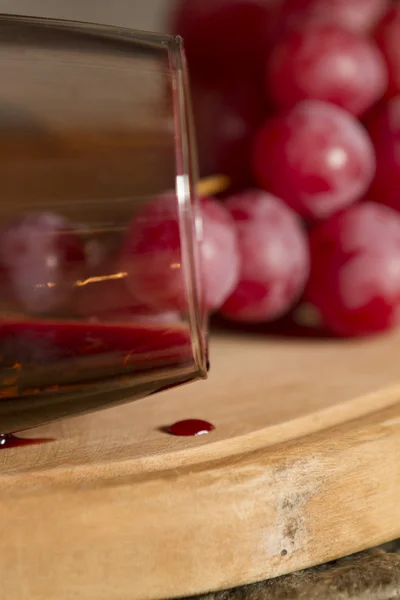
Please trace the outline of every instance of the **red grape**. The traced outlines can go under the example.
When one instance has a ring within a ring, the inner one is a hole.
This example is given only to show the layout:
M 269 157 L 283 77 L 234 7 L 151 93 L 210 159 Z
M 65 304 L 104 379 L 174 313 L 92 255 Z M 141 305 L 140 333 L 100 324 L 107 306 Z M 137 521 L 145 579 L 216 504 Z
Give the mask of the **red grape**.
M 400 211 L 400 95 L 389 100 L 385 105 L 379 108 L 371 118 L 367 124 L 369 133 L 375 148 L 376 158 L 376 172 L 370 193 L 374 200 L 380 202 Z
M 286 201 L 290 206 L 303 215 L 316 218 L 325 218 L 362 197 L 371 182 L 375 169 L 375 159 L 372 145 L 363 127 L 350 115 L 338 107 L 323 102 L 310 100 L 300 103 L 286 113 L 268 120 L 260 131 L 255 141 L 254 152 L 254 165 L 255 173 L 261 186 Z
M 281 0 L 183 0 L 179 3 L 173 30 L 184 38 L 187 57 L 192 76 L 197 81 L 219 83 L 223 77 L 237 79 L 238 74 L 261 70 L 270 36 L 270 32 L 274 26 L 273 14 L 275 6 Z
M 255 81 L 251 78 L 241 78 L 240 82 L 228 84 L 218 91 L 210 91 L 198 86 L 193 89 L 193 101 L 197 135 L 199 164 L 201 177 L 217 173 L 223 173 L 231 179 L 231 188 L 242 188 L 252 184 L 253 180 L 251 164 L 251 148 L 254 135 L 269 113 L 261 79 Z
M 50 313 L 65 308 L 73 291 L 75 281 L 81 277 L 84 271 L 85 257 L 83 242 L 64 218 L 49 213 L 28 215 L 3 229 L 0 240 L 0 260 L 6 280 L 3 284 L 3 295 L 8 287 L 15 302 L 29 313 L 37 314 Z
M 89 277 L 83 282 L 85 285 L 78 286 L 74 294 L 72 305 L 72 310 L 74 314 L 89 318 L 92 321 L 99 321 L 105 323 L 117 322 L 136 323 L 152 322 L 159 323 L 179 323 L 181 319 L 180 314 L 176 312 L 160 313 L 146 306 L 135 301 L 128 289 L 124 278 L 118 278 L 117 266 L 110 261 L 108 265 L 104 263 L 101 277 Z
M 366 202 L 353 206 L 338 214 L 316 227 L 310 237 L 311 259 L 311 273 L 306 295 L 309 300 L 319 311 L 326 326 L 334 333 L 343 336 L 365 335 L 387 329 L 398 323 L 400 314 L 400 216 L 390 208 L 370 202 Z
M 388 8 L 390 0 L 285 0 L 280 17 L 290 26 L 295 26 L 300 23 L 311 22 L 335 23 L 341 27 L 359 34 L 365 34 L 372 30 L 373 28 Z
M 336 26 L 323 24 L 309 26 L 287 33 L 275 46 L 267 62 L 267 86 L 278 106 L 282 108 L 289 108 L 304 99 L 315 99 L 333 103 L 356 115 L 362 114 L 384 94 L 387 84 L 387 72 L 385 62 L 380 52 L 373 42 Z
M 120 271 L 119 264 L 115 258 L 109 258 L 98 264 L 88 272 L 80 283 L 76 287 L 71 304 L 73 312 L 78 315 L 88 317 L 94 317 L 104 320 L 112 319 L 116 318 L 120 315 L 128 313 L 133 314 L 145 312 L 147 308 L 142 304 L 138 303 L 132 296 L 128 288 L 125 280 L 124 273 Z
M 151 201 L 141 208 L 131 222 L 123 243 L 119 263 L 119 270 L 126 273 L 125 281 L 128 289 L 132 296 L 138 303 L 142 303 L 160 311 L 179 310 L 186 310 L 187 306 L 186 292 L 181 257 L 181 249 L 180 230 L 178 214 L 178 202 L 174 193 L 166 193 Z
M 137 323 L 179 323 L 181 319 L 179 312 L 169 312 L 161 313 L 135 300 L 128 288 L 126 280 L 128 275 L 120 270 L 119 258 L 115 248 L 115 244 L 97 238 L 93 238 L 86 243 L 86 257 L 87 271 L 84 278 L 76 287 L 71 305 L 73 313 L 94 320 L 106 323 L 114 322 Z
M 119 264 L 121 271 L 126 272 L 126 285 L 133 298 L 157 311 L 187 311 L 186 291 L 181 261 L 181 246 L 176 197 L 173 193 L 164 195 L 151 202 L 137 214 L 131 224 L 124 243 Z M 203 241 L 201 245 L 202 267 L 202 281 L 205 292 L 205 305 L 208 310 L 214 310 L 223 302 L 236 283 L 238 271 L 238 261 L 234 223 L 226 209 L 213 199 L 202 199 Z
M 240 268 L 236 234 L 235 223 L 228 210 L 217 201 L 212 199 L 202 199 L 203 233 L 203 241 L 201 246 L 202 268 L 202 276 L 206 308 L 210 311 L 218 309 L 233 290 L 238 280 Z
M 224 317 L 237 321 L 250 322 L 269 321 L 278 317 L 290 309 L 303 290 L 309 270 L 309 258 L 307 242 L 299 218 L 278 198 L 259 190 L 245 192 L 232 197 L 225 203 L 236 223 L 241 264 L 239 282 L 236 288 L 220 310 Z
M 382 20 L 377 29 L 376 34 L 376 41 L 386 60 L 389 78 L 388 95 L 391 96 L 400 93 L 400 9 L 400 5 L 394 5 L 388 12 Z

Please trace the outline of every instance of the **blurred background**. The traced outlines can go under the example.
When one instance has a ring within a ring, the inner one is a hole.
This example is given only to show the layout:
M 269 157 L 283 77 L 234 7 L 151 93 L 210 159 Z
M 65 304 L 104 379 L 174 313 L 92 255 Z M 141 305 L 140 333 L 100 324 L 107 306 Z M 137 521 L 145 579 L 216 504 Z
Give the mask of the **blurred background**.
M 171 0 L 70 0 L 66 2 L 62 0 L 0 0 L 0 12 L 7 13 L 31 15 L 99 22 L 153 31 L 162 31 L 165 26 L 163 16 L 167 7 L 171 4 Z

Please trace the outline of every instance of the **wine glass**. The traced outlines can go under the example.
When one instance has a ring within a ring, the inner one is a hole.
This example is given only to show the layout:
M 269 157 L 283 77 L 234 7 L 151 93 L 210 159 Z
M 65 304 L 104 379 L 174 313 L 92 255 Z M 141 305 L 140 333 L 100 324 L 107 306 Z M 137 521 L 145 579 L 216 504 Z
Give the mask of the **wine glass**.
M 201 300 L 197 250 L 203 232 L 196 202 L 193 140 L 184 53 L 181 38 L 111 27 L 63 21 L 0 15 L 0 189 L 0 433 L 10 433 L 56 419 L 140 398 L 178 384 L 207 376 L 207 352 L 205 318 Z

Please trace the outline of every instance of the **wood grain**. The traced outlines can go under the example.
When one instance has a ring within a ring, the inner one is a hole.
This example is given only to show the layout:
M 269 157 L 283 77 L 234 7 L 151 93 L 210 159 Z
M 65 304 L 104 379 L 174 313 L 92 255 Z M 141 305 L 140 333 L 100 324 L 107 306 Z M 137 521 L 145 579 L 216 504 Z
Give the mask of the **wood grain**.
M 0 452 L 0 523 L 6 544 L 0 558 L 3 595 L 21 600 L 72 600 L 141 600 L 193 594 L 273 577 L 344 555 L 400 536 L 400 509 L 398 498 L 400 479 L 400 379 L 398 367 L 399 335 L 363 341 L 291 340 L 227 335 L 214 337 L 212 348 L 210 380 L 183 387 L 119 408 L 41 428 L 25 435 L 57 437 L 57 443 Z M 185 439 L 165 435 L 159 427 L 188 416 L 211 420 L 217 427 L 211 435 Z

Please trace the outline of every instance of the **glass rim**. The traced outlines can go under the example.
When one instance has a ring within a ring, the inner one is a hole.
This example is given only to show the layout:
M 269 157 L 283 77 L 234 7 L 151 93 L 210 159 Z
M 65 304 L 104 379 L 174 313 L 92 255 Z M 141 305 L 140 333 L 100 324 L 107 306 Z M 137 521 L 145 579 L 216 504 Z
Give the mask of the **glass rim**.
M 57 29 L 90 33 L 92 32 L 100 34 L 104 37 L 121 41 L 132 42 L 133 37 L 141 41 L 140 42 L 151 47 L 162 44 L 168 46 L 180 37 L 170 34 L 160 33 L 114 25 L 110 25 L 94 22 L 48 17 L 44 17 L 0 12 L 0 24 L 8 22 L 11 23 L 17 22 L 38 26 L 48 27 L 52 29 Z
M 189 83 L 183 40 L 180 36 L 168 36 L 169 40 L 168 45 L 171 69 L 174 75 L 172 83 L 173 87 L 176 155 L 176 192 L 180 223 L 183 268 L 188 302 L 188 314 L 192 343 L 194 361 L 200 377 L 206 378 L 208 372 L 207 343 L 205 337 L 205 321 L 202 309 L 202 294 L 201 283 L 196 276 L 197 268 L 200 264 L 198 238 L 199 234 L 197 217 L 194 204 L 197 200 L 196 185 L 197 173 L 194 172 L 194 164 L 195 142 L 190 110 Z

